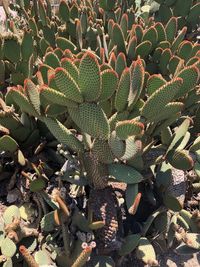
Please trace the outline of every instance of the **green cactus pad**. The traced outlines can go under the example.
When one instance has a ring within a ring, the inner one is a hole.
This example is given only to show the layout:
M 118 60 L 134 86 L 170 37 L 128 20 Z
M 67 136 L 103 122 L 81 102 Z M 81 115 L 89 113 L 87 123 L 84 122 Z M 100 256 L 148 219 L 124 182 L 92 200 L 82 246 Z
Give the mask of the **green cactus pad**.
M 129 184 L 136 184 L 142 181 L 143 180 L 143 176 L 137 171 L 133 168 L 129 166 L 117 163 L 114 164 L 109 164 L 108 168 L 109 172 L 109 176 L 110 174 L 111 178 L 113 178 L 120 182 L 123 182 Z
M 167 24 L 165 28 L 167 39 L 171 44 L 174 40 L 177 33 L 178 26 L 177 22 L 177 18 L 175 17 L 171 17 Z
M 5 79 L 5 64 L 3 60 L 0 60 L 0 79 L 1 83 L 0 81 L 0 87 L 3 83 L 4 85 Z
M 143 236 L 147 235 L 149 229 L 154 221 L 157 217 L 158 216 L 167 210 L 163 207 L 161 207 L 155 211 L 149 216 L 145 222 L 142 230 L 142 234 Z
M 111 37 L 113 42 L 117 47 L 118 52 L 121 52 L 126 53 L 126 49 L 125 44 L 124 36 L 120 26 L 116 23 L 115 23 L 112 29 L 112 37 Z
M 50 75 L 48 75 L 50 71 L 54 72 L 54 69 L 51 67 L 45 64 L 43 64 L 39 66 L 39 71 L 41 72 L 44 83 L 47 84 L 48 82 L 48 76 Z
M 66 113 L 66 107 L 56 104 L 49 104 L 51 105 L 47 105 L 47 107 L 45 109 L 45 115 L 48 117 L 52 117 L 56 118 L 58 116 Z M 69 119 L 70 121 L 70 118 Z
M 139 24 L 135 24 L 137 25 L 133 25 L 133 35 L 135 35 L 138 43 L 140 43 L 142 39 L 143 35 L 143 29 L 141 25 Z
M 4 41 L 3 50 L 5 58 L 14 63 L 16 63 L 20 61 L 21 56 L 21 52 L 20 45 L 17 39 L 13 37 L 14 38 L 6 39 Z
M 21 52 L 23 60 L 26 60 L 27 61 L 33 53 L 34 48 L 33 43 L 32 33 L 29 31 L 25 31 L 23 37 L 21 47 Z
M 173 149 L 176 149 L 180 144 L 184 138 L 184 137 L 186 134 L 189 128 L 191 122 L 190 118 L 186 118 L 182 123 L 176 130 L 174 134 L 173 138 L 170 145 L 167 150 L 167 152 Z
M 185 68 L 178 74 L 178 77 L 183 79 L 183 83 L 179 91 L 176 95 L 176 98 L 178 98 L 182 97 L 196 86 L 199 78 L 199 70 L 194 66 L 190 66 Z
M 183 241 L 175 250 L 178 255 L 193 255 L 193 254 L 198 252 L 198 250 L 194 248 L 190 247 L 189 247 L 186 245 L 185 244 Z
M 150 27 L 145 31 L 143 35 L 142 42 L 149 41 L 152 45 L 151 49 L 152 49 L 156 46 L 158 39 L 158 34 L 156 28 L 153 26 Z
M 62 68 L 57 68 L 55 71 L 55 81 L 58 88 L 69 100 L 73 100 L 75 102 L 81 103 L 83 100 L 80 90 L 77 84 L 66 70 Z
M 65 51 L 64 49 L 63 56 L 70 59 L 74 59 L 74 56 L 72 52 L 68 49 L 66 49 Z M 77 58 L 78 59 L 74 60 L 74 64 L 78 67 L 79 65 L 80 59 L 79 61 L 78 56 L 77 54 Z
M 116 133 L 118 137 L 122 140 L 126 140 L 127 138 L 131 136 L 135 136 L 142 135 L 144 130 L 144 125 L 140 122 L 137 121 L 133 119 L 134 120 L 130 120 L 122 121 L 117 122 L 116 127 Z
M 92 137 L 96 137 L 100 139 L 104 139 L 104 140 L 108 139 L 110 130 L 109 124 L 106 116 L 102 109 L 97 105 L 93 103 L 84 103 L 79 106 L 80 118 L 82 121 L 81 129 L 92 136 Z
M 22 150 L 18 150 L 17 153 L 17 158 L 18 162 L 21 166 L 25 166 L 26 165 L 26 161 L 24 156 L 22 152 L 20 151 Z
M 39 266 L 45 265 L 49 265 L 49 267 L 52 263 L 52 261 L 49 253 L 45 250 L 40 250 L 36 252 L 34 256 L 35 260 Z
M 60 48 L 56 48 L 55 50 L 54 48 L 54 52 L 59 59 L 60 60 L 61 60 L 63 56 L 63 52 Z
M 190 10 L 190 12 L 187 18 L 187 21 L 190 23 L 198 23 L 200 8 L 200 3 L 196 3 Z
M 198 137 L 194 140 L 194 141 L 192 145 L 191 145 L 189 150 L 192 152 L 194 152 L 198 150 L 200 150 L 200 136 Z
M 56 84 L 55 77 L 55 72 L 51 70 L 48 70 L 48 74 L 47 72 L 48 78 L 48 87 L 53 89 L 57 91 L 59 91 L 59 90 Z M 39 84 L 42 85 L 46 83 L 41 83 L 43 84 Z
M 129 113 L 128 111 L 124 111 L 122 112 L 117 112 L 112 115 L 109 119 L 110 128 L 113 132 L 114 128 L 115 130 L 116 124 L 119 120 L 120 121 L 128 119 Z
M 147 82 L 147 86 L 146 89 L 147 93 L 149 96 L 153 94 L 154 92 L 165 84 L 166 84 L 166 80 L 159 74 L 155 74 L 151 76 L 150 77 Z
M 183 61 L 180 57 L 176 56 L 172 56 L 170 59 L 168 67 L 170 73 L 174 75 L 178 72 L 180 71 L 178 70 L 184 66 L 184 59 Z
M 43 34 L 46 41 L 53 47 L 55 47 L 55 33 L 53 28 L 48 25 L 47 25 L 43 27 Z
M 156 115 L 158 111 L 159 110 L 163 108 L 163 106 L 167 105 L 175 96 L 178 92 L 179 91 L 183 81 L 181 78 L 177 78 L 167 83 L 163 86 L 154 92 L 148 99 L 144 105 L 141 111 L 141 114 L 148 119 L 149 118 Z
M 137 258 L 141 260 L 146 264 L 150 265 L 151 266 L 158 266 L 158 261 L 157 263 L 155 251 L 153 247 L 148 239 L 144 237 L 142 237 L 139 242 L 138 247 L 136 252 Z
M 43 26 L 46 26 L 48 24 L 47 20 L 46 11 L 44 6 L 44 2 L 43 4 L 42 0 L 39 0 L 38 3 L 38 12 L 39 10 L 38 14 L 39 12 L 39 17 L 41 21 Z
M 174 214 L 171 219 L 170 222 L 169 228 L 167 236 L 167 243 L 169 247 L 172 247 L 175 237 L 175 232 L 174 225 L 178 224 L 177 223 L 177 214 Z
M 38 178 L 30 182 L 30 186 L 29 187 L 31 192 L 38 192 L 44 189 L 46 185 L 46 184 L 43 178 Z
M 75 52 L 76 48 L 76 47 L 72 42 L 65 38 L 61 37 L 57 37 L 56 40 L 57 47 L 59 48 L 63 51 L 66 51 L 64 50 L 68 49 L 73 52 Z
M 79 71 L 78 69 L 71 59 L 67 58 L 63 58 L 61 61 L 61 65 L 63 69 L 64 68 L 70 75 L 73 79 L 74 81 L 78 81 Z
M 173 102 L 171 103 L 170 103 L 163 107 L 158 114 L 150 118 L 149 117 L 149 121 L 154 122 L 158 122 L 162 120 L 167 120 L 165 119 L 171 118 L 171 116 L 178 113 L 182 111 L 184 107 L 184 104 L 181 102 Z
M 97 221 L 90 223 L 89 226 L 90 229 L 95 231 L 96 230 L 100 229 L 105 226 L 105 225 L 104 221 Z
M 128 184 L 126 190 L 125 194 L 126 206 L 128 210 L 131 208 L 135 200 L 137 195 L 138 195 L 138 185 L 137 183 L 135 184 Z
M 135 59 L 135 55 L 137 43 L 137 40 L 135 36 L 133 36 L 131 40 L 129 42 L 127 50 L 127 55 L 130 60 L 134 60 Z
M 187 232 L 188 231 L 190 230 L 189 226 L 182 216 L 178 215 L 177 216 L 177 224 L 179 224 L 182 228 L 183 226 L 183 230 L 184 228 Z
M 133 63 L 131 67 L 131 84 L 130 91 L 128 99 L 128 106 L 131 106 L 133 109 L 133 106 L 137 101 L 140 96 L 141 93 L 143 88 L 145 75 L 145 71 L 142 62 L 143 61 L 139 59 Z
M 171 50 L 167 48 L 168 49 L 163 50 L 160 58 L 159 68 L 160 68 L 162 75 L 167 75 L 168 71 L 168 64 L 172 56 Z
M 140 240 L 141 236 L 140 234 L 131 234 L 133 235 L 129 235 L 124 238 L 123 243 L 119 251 L 118 252 L 120 256 L 124 256 L 129 254 L 137 247 Z
M 159 233 L 161 233 L 167 231 L 168 231 L 168 229 L 170 221 L 170 217 L 167 211 L 166 212 L 160 213 L 155 219 L 153 223 L 154 226 L 156 231 Z
M 154 25 L 154 26 L 157 32 L 158 36 L 158 43 L 162 42 L 167 40 L 167 36 L 165 30 L 165 29 L 162 23 L 158 22 Z
M 4 262 L 3 267 L 13 267 L 13 263 L 11 258 L 7 258 L 6 262 Z
M 150 53 L 152 48 L 152 45 L 150 41 L 145 41 L 141 43 L 136 47 L 136 57 L 139 56 L 143 59 L 147 57 Z
M 193 221 L 192 214 L 188 211 L 184 209 L 182 209 L 179 213 L 180 215 L 186 222 L 189 226 L 192 232 L 198 232 L 198 228 L 196 223 Z
M 200 3 L 196 3 L 191 9 L 187 18 L 187 21 L 191 24 L 198 24 L 200 9 Z
M 162 23 L 167 24 L 167 22 L 171 19 L 169 18 L 173 17 L 172 9 L 164 3 L 163 2 L 160 6 L 159 11 L 159 19 Z
M 116 156 L 114 157 L 120 158 L 124 155 L 125 151 L 125 143 L 116 136 L 116 132 L 114 131 L 113 131 L 109 139 L 109 144 L 113 154 Z
M 177 0 L 175 4 L 174 11 L 175 16 L 182 16 L 184 17 L 188 15 L 192 6 L 193 1 L 191 0 Z
M 32 31 L 34 36 L 38 36 L 38 28 L 34 18 L 30 18 L 28 22 L 29 26 Z
M 0 151 L 8 151 L 12 153 L 13 153 L 18 149 L 18 145 L 16 141 L 11 137 L 9 135 L 5 135 L 1 137 L 0 140 Z
M 100 70 L 98 62 L 96 58 L 91 52 L 87 52 L 82 58 L 80 63 L 79 70 L 79 85 L 81 92 L 83 96 L 86 101 L 93 101 L 97 100 L 101 93 L 101 85 L 100 74 Z
M 70 116 L 70 117 L 75 123 L 78 127 L 79 128 L 81 129 L 82 125 L 82 122 L 80 118 L 80 112 L 79 108 L 68 108 L 68 112 Z
M 191 58 L 190 57 L 190 56 L 192 52 L 193 46 L 191 42 L 189 41 L 184 41 L 184 43 L 183 41 L 179 47 L 179 49 L 177 54 L 178 56 L 186 61 Z
M 130 71 L 127 67 L 123 72 L 120 79 L 118 87 L 115 98 L 115 107 L 117 111 L 121 111 L 125 110 L 125 109 L 128 104 L 128 96 L 129 96 L 131 80 Z
M 190 139 L 191 135 L 189 131 L 188 130 L 178 146 L 177 147 L 178 150 L 180 150 L 184 149 L 187 145 Z
M 168 127 L 164 128 L 161 132 L 161 140 L 162 144 L 167 145 L 169 145 L 172 139 L 172 132 L 170 128 L 171 127 Z
M 194 46 L 193 47 L 192 52 L 190 56 L 193 57 L 199 55 L 200 48 L 200 44 L 196 43 L 192 45 Z
M 35 110 L 36 110 L 39 115 L 40 113 L 40 101 L 39 92 L 37 87 L 30 79 L 26 79 L 24 82 L 24 89 L 27 96 L 30 102 L 33 106 Z
M 135 140 L 135 137 L 133 136 L 128 138 L 127 138 L 125 142 L 126 143 L 125 146 L 125 152 L 123 156 L 122 155 L 121 160 L 129 160 L 134 158 L 141 152 L 142 148 L 142 144 L 140 140 Z
M 46 232 L 50 232 L 54 230 L 55 228 L 56 222 L 55 224 L 54 215 L 54 211 L 51 212 L 44 215 L 40 223 L 41 229 L 42 231 L 48 233 Z
M 9 258 L 13 257 L 15 254 L 17 249 L 15 244 L 12 240 L 7 237 L 6 237 L 3 242 L 3 246 L 1 247 L 1 251 L 2 255 L 3 255 Z
M 58 57 L 55 53 L 51 52 L 48 52 L 45 56 L 44 60 L 44 64 L 48 65 L 53 68 L 56 68 L 60 66 L 60 61 Z
M 179 33 L 175 39 L 174 40 L 172 44 L 171 51 L 174 52 L 177 50 L 180 44 L 183 40 L 187 31 L 187 27 L 184 27 Z
M 153 61 L 156 63 L 158 63 L 160 59 L 161 53 L 162 55 L 163 49 L 159 47 L 157 48 L 156 48 L 153 54 Z
M 9 206 L 4 212 L 3 215 L 3 220 L 6 225 L 11 223 L 14 221 L 12 220 L 16 218 L 20 219 L 20 211 L 18 207 L 14 205 Z
M 168 152 L 167 157 L 168 160 L 170 164 L 174 167 L 178 169 L 184 170 L 188 170 L 192 169 L 192 168 L 194 164 L 192 157 L 189 155 L 188 151 L 184 150 L 176 150 L 174 151 L 172 150 Z
M 43 116 L 42 120 L 46 125 L 51 132 L 55 137 L 56 139 L 62 143 L 67 145 L 68 146 L 73 150 L 78 152 L 83 150 L 83 146 L 81 142 L 62 124 L 57 120 L 55 119 L 44 117 Z
M 42 86 L 40 89 L 40 97 L 43 96 L 49 101 L 55 104 L 66 106 L 71 108 L 75 108 L 78 107 L 77 103 L 73 101 L 66 98 L 64 94 L 60 92 L 46 86 Z
M 117 73 L 120 78 L 121 76 L 121 75 L 124 70 L 127 66 L 126 57 L 124 53 L 120 52 L 117 57 L 115 64 L 115 70 Z
M 63 1 L 65 0 L 61 1 L 60 0 L 59 11 L 59 15 L 64 22 L 68 22 L 69 20 L 69 7 L 67 1 Z
M 7 96 L 11 96 L 11 97 L 16 103 L 20 108 L 23 111 L 31 115 L 35 116 L 39 115 L 37 113 L 29 101 L 27 97 L 16 88 L 13 87 L 7 94 Z
M 193 57 L 189 59 L 187 63 L 187 66 L 189 66 L 197 64 L 197 66 L 199 62 L 199 58 L 197 57 Z M 199 67 L 199 69 L 200 69 L 200 68 Z
M 112 70 L 108 69 L 106 70 L 105 70 L 101 73 L 102 87 L 101 94 L 99 98 L 99 101 L 105 101 L 111 97 L 117 88 L 118 84 L 118 77 L 116 72 Z
M 163 41 L 159 43 L 159 48 L 163 49 L 163 50 L 167 48 L 170 48 L 171 46 L 171 44 L 167 41 Z
M 166 193 L 163 197 L 163 201 L 165 205 L 167 208 L 176 212 L 182 210 L 183 206 L 182 208 L 182 205 L 179 200 L 175 197 L 171 195 L 167 194 Z
M 19 209 L 20 211 L 20 215 L 23 220 L 28 221 L 32 219 L 35 215 L 35 209 L 34 209 L 32 204 L 30 203 L 25 203 L 21 205 L 20 205 Z

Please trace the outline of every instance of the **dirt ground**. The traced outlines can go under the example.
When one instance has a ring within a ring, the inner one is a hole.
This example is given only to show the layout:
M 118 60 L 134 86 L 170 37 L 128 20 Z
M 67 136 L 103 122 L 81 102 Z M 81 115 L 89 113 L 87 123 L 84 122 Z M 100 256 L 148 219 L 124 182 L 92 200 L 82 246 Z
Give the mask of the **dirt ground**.
M 186 255 L 178 255 L 172 251 L 168 252 L 170 253 L 165 253 L 164 255 L 160 256 L 159 261 L 160 267 L 199 267 L 200 265 L 200 253 L 196 254 L 192 255 L 194 256 Z

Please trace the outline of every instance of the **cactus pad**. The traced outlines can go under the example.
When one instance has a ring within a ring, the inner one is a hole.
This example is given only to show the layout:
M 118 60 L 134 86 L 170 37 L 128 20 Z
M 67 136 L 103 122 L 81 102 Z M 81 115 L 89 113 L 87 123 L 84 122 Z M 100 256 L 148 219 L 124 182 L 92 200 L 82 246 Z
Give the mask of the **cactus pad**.
M 83 100 L 80 90 L 77 84 L 66 70 L 62 68 L 57 68 L 55 71 L 55 81 L 58 88 L 66 97 L 67 98 L 75 102 L 81 103 Z
M 110 130 L 109 126 L 108 121 L 105 114 L 101 108 L 97 105 L 92 103 L 82 103 L 79 108 L 80 115 L 81 121 L 82 119 L 82 124 L 81 128 L 87 133 L 94 137 L 96 137 L 100 139 L 104 139 L 104 140 L 108 139 Z
M 154 92 L 148 99 L 144 105 L 141 111 L 142 115 L 146 117 L 147 119 L 151 117 L 156 115 L 158 111 L 159 109 L 159 111 L 172 100 L 179 91 L 183 81 L 181 78 L 177 78 L 169 82 Z
M 80 63 L 79 70 L 79 85 L 81 92 L 83 96 L 86 101 L 93 101 L 97 100 L 101 93 L 101 87 L 100 70 L 98 62 L 96 58 L 91 52 L 87 52 L 82 58 Z
M 116 127 L 116 133 L 118 137 L 122 140 L 126 140 L 129 136 L 136 136 L 141 135 L 143 134 L 144 126 L 142 123 L 137 121 L 133 119 L 134 120 L 130 120 L 122 121 L 117 122 Z
M 142 237 L 139 242 L 139 244 L 136 252 L 137 258 L 142 260 L 145 264 L 147 264 L 151 266 L 158 266 L 158 263 L 156 259 L 155 251 L 153 247 L 147 238 L 143 237 Z

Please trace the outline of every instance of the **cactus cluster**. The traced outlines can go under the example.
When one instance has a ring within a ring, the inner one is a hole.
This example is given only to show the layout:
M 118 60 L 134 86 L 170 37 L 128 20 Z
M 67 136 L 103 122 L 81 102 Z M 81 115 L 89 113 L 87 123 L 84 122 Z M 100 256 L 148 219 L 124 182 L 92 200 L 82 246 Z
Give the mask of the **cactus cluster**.
M 200 92 L 199 88 L 200 74 L 200 46 L 197 41 L 195 33 L 199 19 L 199 1 L 174 0 L 144 1 L 89 1 L 61 1 L 57 9 L 53 10 L 49 0 L 30 1 L 26 0 L 13 4 L 3 1 L 7 19 L 7 32 L 0 35 L 0 128 L 0 181 L 7 183 L 6 189 L 9 194 L 7 201 L 13 204 L 4 211 L 2 226 L 0 230 L 0 262 L 7 266 L 24 262 L 27 266 L 41 266 L 45 264 L 49 266 L 115 266 L 115 261 L 122 261 L 133 254 L 146 265 L 157 266 L 156 243 L 161 247 L 170 248 L 176 246 L 177 253 L 190 254 L 200 251 L 200 232 L 198 204 L 200 189 L 200 123 Z M 11 9 L 17 13 L 16 17 L 12 17 Z

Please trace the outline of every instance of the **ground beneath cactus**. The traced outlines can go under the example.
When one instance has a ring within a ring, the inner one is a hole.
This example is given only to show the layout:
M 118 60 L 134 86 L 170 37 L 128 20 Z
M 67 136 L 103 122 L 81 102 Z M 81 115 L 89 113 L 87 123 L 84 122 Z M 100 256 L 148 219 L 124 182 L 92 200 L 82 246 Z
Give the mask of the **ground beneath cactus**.
M 194 256 L 188 255 L 178 255 L 172 251 L 168 252 L 170 253 L 166 253 L 159 258 L 160 267 L 166 267 L 164 266 L 173 267 L 199 267 L 200 265 L 200 253 L 196 254 L 192 255 Z

